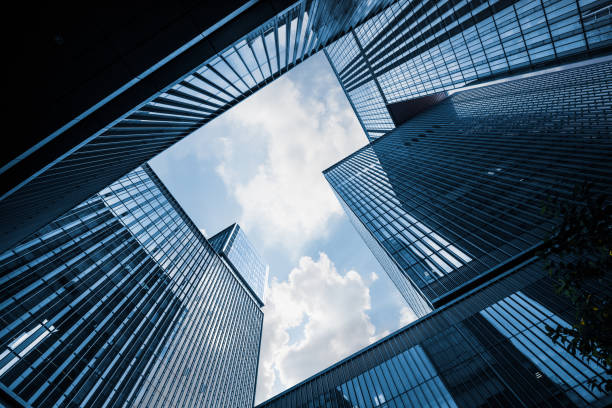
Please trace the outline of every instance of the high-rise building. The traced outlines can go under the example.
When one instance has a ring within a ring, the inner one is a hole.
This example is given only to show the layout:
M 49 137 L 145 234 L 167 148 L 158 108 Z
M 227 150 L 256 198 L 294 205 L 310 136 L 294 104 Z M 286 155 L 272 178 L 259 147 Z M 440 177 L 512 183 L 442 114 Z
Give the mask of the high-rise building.
M 612 396 L 587 384 L 590 379 L 606 378 L 603 367 L 570 353 L 547 336 L 544 325 L 568 325 L 564 319 L 573 317 L 572 306 L 568 300 L 555 295 L 553 282 L 543 271 L 542 263 L 530 259 L 520 265 L 517 271 L 501 277 L 491 284 L 483 286 L 397 331 L 261 404 L 256 408 L 348 407 L 364 408 L 387 407 L 392 408 L 415 407 L 598 407 L 603 408 L 612 403 Z
M 554 223 L 540 212 L 548 196 L 569 196 L 575 185 L 587 180 L 594 182 L 596 192 L 610 191 L 612 171 L 610 134 L 612 130 L 612 61 L 600 62 L 467 90 L 442 98 L 423 112 L 328 169 L 324 173 L 354 225 L 416 314 L 421 316 L 535 255 Z
M 112 1 L 99 6 L 66 4 L 23 10 L 23 28 L 11 45 L 17 45 L 10 61 L 18 64 L 12 78 L 29 78 L 26 84 L 16 84 L 9 97 L 16 112 L 7 115 L 21 124 L 20 135 L 2 148 L 0 164 L 0 252 L 7 249 L 235 105 L 274 80 L 391 2 L 387 0 L 362 1 L 298 0 L 246 1 L 155 3 L 136 0 L 129 3 Z M 30 115 L 36 110 L 36 120 Z
M 231 268 L 233 268 L 239 276 L 244 279 L 247 285 L 253 292 L 253 293 L 263 305 L 266 285 L 268 276 L 268 269 L 251 243 L 244 232 L 236 222 L 208 239 L 209 242 L 213 248 Z
M 401 116 L 404 101 L 536 68 L 610 52 L 612 41 L 612 24 L 611 1 L 579 0 L 544 1 L 522 0 L 429 1 L 399 0 L 351 30 L 324 50 L 369 139 L 373 140 L 398 126 L 397 116 Z
M 595 193 L 612 193 L 612 139 L 612 61 L 607 60 L 454 93 L 416 101 L 415 116 L 325 171 L 325 175 L 357 229 L 420 319 L 263 403 L 258 408 L 325 406 L 381 407 L 442 406 L 448 407 L 531 406 L 604 407 L 612 403 L 612 396 L 588 383 L 609 378 L 603 367 L 554 343 L 546 332 L 545 325 L 570 327 L 576 309 L 569 299 L 555 294 L 555 285 L 536 254 L 554 222 L 540 212 L 547 197 L 570 197 L 574 185 L 590 180 Z M 600 284 L 608 289 L 612 283 L 607 276 Z M 342 404 L 335 402 L 341 394 Z
M 588 177 L 599 191 L 610 191 L 611 65 L 610 61 L 448 95 L 446 91 L 532 70 L 609 53 L 612 49 L 611 0 L 511 1 L 316 0 L 224 1 L 212 7 L 198 2 L 154 3 L 138 1 L 98 10 L 56 4 L 25 11 L 24 33 L 18 33 L 10 60 L 21 64 L 10 77 L 16 90 L 8 95 L 17 112 L 9 117 L 20 126 L 19 136 L 3 148 L 0 177 L 0 402 L 10 405 L 252 406 L 261 326 L 260 265 L 245 269 L 240 262 L 250 258 L 244 246 L 233 261 L 230 252 L 216 252 L 190 221 L 148 166 L 141 164 L 204 125 L 318 51 L 324 50 L 371 143 L 325 172 L 351 220 L 416 314 L 425 317 L 275 398 L 264 406 L 413 406 L 604 405 L 611 401 L 585 383 L 602 374 L 602 368 L 569 354 L 542 335 L 544 322 L 566 324 L 571 306 L 552 295 L 552 286 L 534 257 L 551 223 L 538 212 L 546 195 L 567 195 L 573 186 Z
M 259 301 L 246 287 L 242 278 L 224 262 L 166 189 L 148 165 L 143 165 L 74 208 L 0 256 L 0 323 L 0 400 L 7 405 L 40 407 L 61 406 L 124 406 L 165 407 L 170 406 L 251 407 L 253 403 L 263 316 Z M 250 258 L 244 258 L 246 269 Z
M 99 7 L 56 4 L 11 14 L 27 17 L 9 52 L 13 78 L 27 78 L 27 82 L 9 82 L 10 116 L 20 124 L 20 134 L 2 149 L 0 163 L 0 251 L 5 250 L 257 91 L 324 47 L 363 127 L 371 140 L 394 128 L 407 99 L 573 59 L 581 59 L 612 51 L 612 17 L 610 0 L 577 0 L 542 1 L 520 0 L 479 1 L 308 0 L 226 1 L 212 5 L 198 2 L 155 3 L 138 0 L 129 3 L 109 2 Z

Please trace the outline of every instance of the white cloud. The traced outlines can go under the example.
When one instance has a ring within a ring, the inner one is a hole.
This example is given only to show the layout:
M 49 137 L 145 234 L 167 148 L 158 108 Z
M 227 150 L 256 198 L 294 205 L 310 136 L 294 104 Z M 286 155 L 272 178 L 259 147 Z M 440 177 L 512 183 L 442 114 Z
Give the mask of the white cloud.
M 417 317 L 411 308 L 404 306 L 400 311 L 400 327 L 404 326 L 418 319 L 417 318 Z
M 206 230 L 204 228 L 200 228 L 200 232 L 202 233 L 204 237 L 207 237 L 208 236 Z
M 210 155 L 211 145 L 220 160 L 215 169 L 241 208 L 241 224 L 261 238 L 266 246 L 281 245 L 296 257 L 303 246 L 310 241 L 327 235 L 329 222 L 336 216 L 342 214 L 342 210 L 321 172 L 328 167 L 365 144 L 366 139 L 339 86 L 327 87 L 324 95 L 302 88 L 286 76 L 258 92 L 256 97 L 249 98 L 203 129 L 209 143 L 201 147 L 207 151 L 202 156 Z M 230 128 L 234 129 L 231 135 L 219 135 L 216 129 Z M 313 81 L 335 81 L 333 76 L 321 78 L 315 77 Z
M 375 272 L 371 272 L 370 277 L 371 282 L 374 282 L 379 279 L 378 273 L 377 275 Z
M 302 257 L 297 267 L 292 270 L 286 282 L 273 279 L 268 291 L 266 305 L 264 309 L 264 322 L 256 401 L 262 401 L 325 368 L 344 357 L 358 350 L 388 333 L 375 334 L 375 328 L 366 312 L 370 309 L 370 290 L 359 273 L 353 270 L 341 275 L 325 253 L 320 253 L 317 261 L 309 257 Z

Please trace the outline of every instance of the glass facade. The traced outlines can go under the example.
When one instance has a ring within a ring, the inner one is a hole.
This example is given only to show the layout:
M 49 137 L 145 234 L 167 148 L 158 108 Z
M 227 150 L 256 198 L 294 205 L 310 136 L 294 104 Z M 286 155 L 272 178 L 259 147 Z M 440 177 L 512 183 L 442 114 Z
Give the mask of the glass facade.
M 428 304 L 432 309 L 441 306 L 482 280 L 500 273 L 525 258 L 533 255 L 551 229 L 552 221 L 540 213 L 546 198 L 551 195 L 569 196 L 574 186 L 588 179 L 595 183 L 595 191 L 612 191 L 612 145 L 609 137 L 612 127 L 612 61 L 602 62 L 458 92 L 351 155 L 324 172 L 352 221 L 417 315 L 423 316 Z
M 571 59 L 579 59 L 602 53 L 609 53 L 612 42 L 612 1 L 580 0 L 535 1 L 531 0 L 477 0 L 431 1 L 399 0 L 358 26 L 324 49 L 370 141 L 396 127 L 387 105 L 416 97 L 461 87 L 477 82 Z
M 263 314 L 259 305 L 232 270 L 228 268 L 147 165 L 143 165 L 68 212 L 0 256 L 0 322 L 0 379 L 3 389 L 16 400 L 35 407 L 66 406 L 163 406 L 250 407 L 253 403 Z
M 589 379 L 606 375 L 603 368 L 580 357 L 575 357 L 553 343 L 545 333 L 545 324 L 566 324 L 562 317 L 572 314 L 571 305 L 556 295 L 551 280 L 544 276 L 542 264 L 528 262 L 513 273 L 480 290 L 426 316 L 258 406 L 258 408 L 325 408 L 476 407 L 604 407 L 612 402 L 612 396 L 586 385 Z
M 183 61 L 185 68 L 177 68 L 180 73 L 148 81 L 149 88 L 139 90 L 134 104 L 127 106 L 116 106 L 110 113 L 100 108 L 111 120 L 94 122 L 89 128 L 79 129 L 80 123 L 53 136 L 62 139 L 64 131 L 79 142 L 64 148 L 30 164 L 40 170 L 7 192 L 0 183 L 0 251 L 5 250 L 95 193 L 204 125 L 271 82 L 336 39 L 340 35 L 386 6 L 392 0 L 356 1 L 301 0 L 289 2 L 289 6 L 259 24 L 256 16 L 249 17 L 250 10 L 247 6 L 242 17 L 244 24 L 227 31 L 223 25 L 216 30 L 214 38 L 210 39 L 203 33 L 194 39 L 203 56 L 195 54 Z M 147 72 L 135 79 L 140 83 L 151 72 Z M 179 58 L 182 52 L 178 52 L 165 59 Z M 263 6 L 269 13 L 275 6 Z M 43 147 L 35 144 L 32 151 Z M 131 95 L 131 90 L 123 93 Z
M 226 259 L 229 263 L 246 282 L 263 305 L 268 274 L 268 269 L 240 226 L 235 223 L 216 234 L 208 240 L 217 253 Z

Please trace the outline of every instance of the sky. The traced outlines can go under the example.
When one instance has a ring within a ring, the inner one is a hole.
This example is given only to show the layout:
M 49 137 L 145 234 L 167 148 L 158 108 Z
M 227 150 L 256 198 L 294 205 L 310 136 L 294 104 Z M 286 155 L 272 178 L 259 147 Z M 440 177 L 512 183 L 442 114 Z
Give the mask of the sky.
M 349 221 L 321 172 L 367 143 L 367 139 L 325 56 L 320 52 L 150 161 L 150 165 L 201 231 L 209 237 L 237 220 L 269 268 L 270 273 L 264 308 L 264 319 L 256 395 L 256 403 L 266 400 L 413 320 L 414 316 Z

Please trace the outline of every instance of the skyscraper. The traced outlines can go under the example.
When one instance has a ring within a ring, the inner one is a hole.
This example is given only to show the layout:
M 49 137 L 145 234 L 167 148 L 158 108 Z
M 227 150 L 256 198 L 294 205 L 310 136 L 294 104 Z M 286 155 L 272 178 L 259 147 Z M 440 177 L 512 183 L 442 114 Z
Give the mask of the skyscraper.
M 588 383 L 610 378 L 604 367 L 553 342 L 546 332 L 546 325 L 569 328 L 577 307 L 567 298 L 556 294 L 553 280 L 536 254 L 554 221 L 544 216 L 540 211 L 548 195 L 568 198 L 575 183 L 591 180 L 595 192 L 612 194 L 612 139 L 612 61 L 598 62 L 428 99 L 417 99 L 416 115 L 324 172 L 354 225 L 420 319 L 339 362 L 259 405 L 258 408 L 351 406 L 360 408 L 433 406 L 456 407 L 522 406 L 527 407 L 604 407 L 612 404 L 612 395 Z M 609 275 L 598 282 L 604 289 L 611 286 Z
M 509 0 L 487 1 L 426 1 L 400 0 L 387 7 L 381 12 L 357 26 L 324 50 L 369 139 L 373 140 L 398 126 L 395 113 L 403 108 L 403 102 L 419 97 L 546 66 L 608 53 L 612 44 L 612 16 L 610 12 L 611 1 L 585 1 L 563 0 L 555 1 Z
M 16 37 L 18 45 L 11 62 L 19 62 L 13 77 L 28 77 L 29 81 L 10 92 L 16 112 L 13 116 L 24 126 L 17 137 L 3 148 L 0 169 L 0 252 L 7 249 L 116 180 L 251 95 L 330 43 L 340 35 L 386 6 L 391 0 L 360 1 L 298 0 L 238 1 L 215 3 L 188 2 L 155 4 L 137 0 L 135 2 L 76 7 L 70 4 L 23 10 L 23 30 Z M 39 101 L 44 101 L 45 107 L 41 110 Z M 30 116 L 37 110 L 36 121 Z
M 153 4 L 138 1 L 100 12 L 79 9 L 76 17 L 59 4 L 22 13 L 32 19 L 22 27 L 33 36 L 15 35 L 18 51 L 8 59 L 22 63 L 11 77 L 17 90 L 9 95 L 21 132 L 3 149 L 0 180 L 0 298 L 0 397 L 10 405 L 96 404 L 154 406 L 248 406 L 252 401 L 262 318 L 257 279 L 250 280 L 226 253 L 216 254 L 147 166 L 135 168 L 257 91 L 323 48 L 372 144 L 325 172 L 354 224 L 415 312 L 425 318 L 288 391 L 266 405 L 398 406 L 407 405 L 604 405 L 611 401 L 584 384 L 602 374 L 602 369 L 555 346 L 541 333 L 544 322 L 565 323 L 571 306 L 547 294 L 553 291 L 534 255 L 551 223 L 537 213 L 546 194 L 567 195 L 573 184 L 590 177 L 599 191 L 610 190 L 610 62 L 449 95 L 448 90 L 522 72 L 611 52 L 611 4 L 609 0 L 510 1 L 339 1 L 314 0 L 228 1 L 212 7 L 195 2 Z
M 264 295 L 267 279 L 268 271 L 266 266 L 244 232 L 236 222 L 209 238 L 209 242 L 213 248 L 222 258 L 232 268 L 244 279 L 248 287 L 252 289 L 253 293 L 263 305 L 264 299 Z
M 589 386 L 586 382 L 606 375 L 602 367 L 573 355 L 545 335 L 544 325 L 567 324 L 563 319 L 573 315 L 571 304 L 564 298 L 555 296 L 552 281 L 545 274 L 541 263 L 530 260 L 515 271 L 458 299 L 346 358 L 261 404 L 256 408 L 351 407 L 365 408 L 435 407 L 607 407 L 612 401 L 612 396 Z
M 38 407 L 56 406 L 183 406 L 250 407 L 253 403 L 263 315 L 259 301 L 245 285 L 244 280 L 222 260 L 148 166 L 143 165 L 88 199 L 0 256 L 0 322 L 0 378 L 2 400 L 9 404 Z
M 225 1 L 214 5 L 191 2 L 153 4 L 138 0 L 129 3 L 104 4 L 97 9 L 66 4 L 23 10 L 20 16 L 27 16 L 9 61 L 17 63 L 12 77 L 29 79 L 23 84 L 16 82 L 9 95 L 22 132 L 3 149 L 0 170 L 0 251 L 5 250 L 249 96 L 324 47 L 368 137 L 372 140 L 395 127 L 394 112 L 404 110 L 404 100 L 542 66 L 611 52 L 612 44 L 610 0 L 569 0 L 546 2 L 525 0 L 425 2 L 409 0 L 336 1 L 316 0 Z
M 598 192 L 609 191 L 612 172 L 610 134 L 612 127 L 611 100 L 612 62 L 608 61 L 467 90 L 441 99 L 436 104 L 325 171 L 325 175 L 353 223 L 416 314 L 421 316 L 472 289 L 479 283 L 503 273 L 536 254 L 552 225 L 552 221 L 540 213 L 547 197 L 554 195 L 568 196 L 574 187 L 586 179 L 593 181 Z

